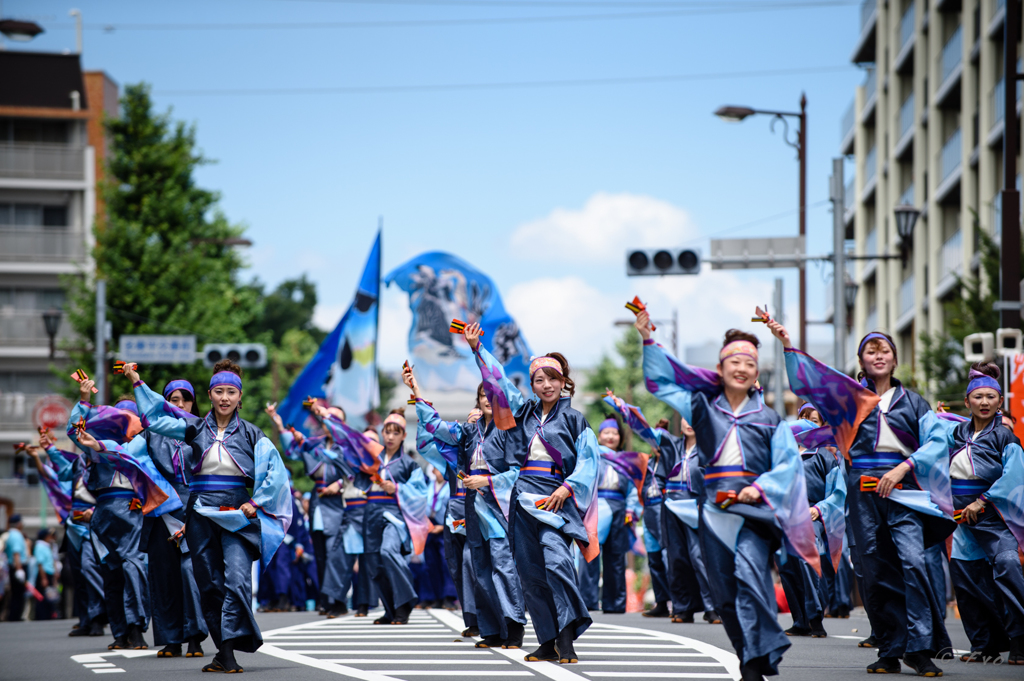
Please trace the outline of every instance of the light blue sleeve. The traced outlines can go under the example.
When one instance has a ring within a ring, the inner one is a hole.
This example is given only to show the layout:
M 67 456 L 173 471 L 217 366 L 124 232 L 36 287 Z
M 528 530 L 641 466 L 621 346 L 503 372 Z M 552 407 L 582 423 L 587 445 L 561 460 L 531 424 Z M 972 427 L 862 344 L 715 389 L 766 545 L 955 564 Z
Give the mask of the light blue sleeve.
M 954 423 L 938 418 L 934 412 L 929 410 L 922 415 L 918 421 L 920 447 L 906 460 L 912 465 L 914 477 L 921 489 L 929 493 L 931 503 L 941 513 L 929 513 L 933 515 L 941 515 L 952 521 L 954 511 L 949 470 L 949 455 L 948 432 L 955 427 Z
M 689 423 L 692 419 L 692 393 L 697 390 L 708 390 L 715 386 L 706 370 L 690 367 L 675 360 L 665 348 L 658 344 L 645 342 L 643 348 L 643 369 L 646 387 L 649 392 L 673 408 Z
M 637 520 L 641 518 L 643 513 L 643 507 L 640 502 L 638 493 L 635 485 L 630 484 L 629 487 L 626 498 L 626 506 L 627 512 L 631 513 L 634 519 Z
M 45 450 L 49 460 L 56 474 L 58 480 L 62 482 L 73 482 L 73 462 L 66 457 L 55 447 L 51 446 Z
M 519 466 L 511 466 L 508 471 L 498 474 L 490 476 L 488 480 L 492 493 L 507 521 L 509 517 L 512 491 L 519 476 L 520 472 Z
M 459 446 L 463 433 L 463 426 L 457 421 L 443 421 L 432 405 L 421 399 L 416 399 L 416 411 L 418 422 L 430 436 L 440 440 L 444 443 L 453 446 Z
M 188 423 L 186 419 L 176 416 L 174 408 L 160 395 L 151 390 L 144 382 L 139 382 L 134 389 L 136 403 L 147 429 L 151 431 L 174 439 L 183 440 Z
M 80 401 L 76 402 L 70 414 L 66 429 L 67 434 L 76 447 L 82 450 L 87 450 L 79 442 L 77 438 L 77 432 L 74 424 L 87 417 L 90 406 Z
M 587 510 L 592 504 L 597 492 L 598 478 L 600 467 L 599 445 L 593 431 L 588 426 L 577 438 L 575 443 L 576 453 L 576 462 L 574 471 L 566 478 L 563 484 L 568 487 L 573 494 L 578 507 L 582 510 Z
M 267 437 L 263 437 L 258 441 L 254 451 L 255 467 L 254 487 L 251 503 L 256 507 L 261 529 L 261 567 L 265 570 L 282 542 L 292 520 L 292 505 L 288 472 L 278 451 Z

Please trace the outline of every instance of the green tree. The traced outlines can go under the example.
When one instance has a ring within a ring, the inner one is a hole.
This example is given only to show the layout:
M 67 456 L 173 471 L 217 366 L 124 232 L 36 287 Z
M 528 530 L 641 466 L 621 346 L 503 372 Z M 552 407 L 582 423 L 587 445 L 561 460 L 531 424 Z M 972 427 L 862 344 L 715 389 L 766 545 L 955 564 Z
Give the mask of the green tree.
M 281 343 L 284 333 L 288 330 L 297 329 L 307 332 L 318 346 L 328 334 L 313 324 L 313 316 L 318 300 L 315 283 L 304 273 L 297 279 L 289 279 L 282 282 L 269 294 L 264 294 L 263 285 L 256 279 L 249 286 L 262 300 L 262 315 L 255 317 L 245 329 L 250 338 L 255 338 L 268 331 L 271 335 L 270 341 L 276 345 Z
M 1001 248 L 981 227 L 975 214 L 975 232 L 979 235 L 980 277 L 967 276 L 958 279 L 959 294 L 944 304 L 945 330 L 935 335 L 921 334 L 923 349 L 920 357 L 924 375 L 935 399 L 944 401 L 952 411 L 963 411 L 962 399 L 966 389 L 969 367 L 964 360 L 963 341 L 970 334 L 982 332 L 995 332 L 1000 326 L 999 314 L 992 307 L 999 298 L 1000 266 Z
M 629 328 L 615 344 L 616 360 L 605 354 L 589 376 L 585 387 L 588 391 L 604 396 L 606 389 L 610 389 L 625 401 L 640 408 L 652 426 L 662 418 L 672 418 L 673 412 L 668 406 L 649 393 L 645 386 L 642 366 L 643 350 L 640 335 L 634 328 Z M 600 398 L 588 407 L 585 414 L 592 426 L 596 426 L 613 412 Z M 648 447 L 635 440 L 628 445 L 634 450 L 647 451 Z
M 113 330 L 112 347 L 116 348 L 122 334 L 195 334 L 199 343 L 246 341 L 245 327 L 261 316 L 260 300 L 252 289 L 239 285 L 237 278 L 244 261 L 229 243 L 242 235 L 244 227 L 230 224 L 217 207 L 219 194 L 197 187 L 193 175 L 198 167 L 209 162 L 196 149 L 195 128 L 171 120 L 169 113 L 155 114 L 147 84 L 128 85 L 121 101 L 122 117 L 105 121 L 111 142 L 106 177 L 100 188 L 106 210 L 94 226 L 96 277 L 107 280 L 107 309 Z M 78 276 L 66 278 L 69 321 L 81 338 L 95 338 L 95 278 Z M 153 386 L 180 375 L 200 385 L 209 372 L 197 363 L 179 366 L 158 365 L 143 367 L 143 375 Z M 77 366 L 91 368 L 92 348 L 72 347 L 67 349 Z M 111 397 L 131 388 L 122 378 L 111 383 Z

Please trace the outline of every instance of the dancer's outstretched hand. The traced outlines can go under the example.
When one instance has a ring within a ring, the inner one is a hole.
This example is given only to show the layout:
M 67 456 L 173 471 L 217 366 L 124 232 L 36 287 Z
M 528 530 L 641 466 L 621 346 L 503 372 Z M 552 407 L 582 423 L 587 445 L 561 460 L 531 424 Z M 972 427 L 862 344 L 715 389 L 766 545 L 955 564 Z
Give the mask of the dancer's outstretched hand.
M 638 331 L 643 339 L 644 340 L 648 340 L 651 336 L 651 326 L 649 313 L 645 310 L 643 310 L 637 314 L 634 326 Z
M 481 333 L 481 326 L 475 322 L 466 326 L 464 330 L 464 335 L 471 348 L 475 351 L 479 344 L 479 340 Z
M 766 324 L 773 335 L 780 340 L 785 348 L 792 348 L 792 343 L 791 338 L 788 332 L 782 324 L 774 320 L 770 320 Z

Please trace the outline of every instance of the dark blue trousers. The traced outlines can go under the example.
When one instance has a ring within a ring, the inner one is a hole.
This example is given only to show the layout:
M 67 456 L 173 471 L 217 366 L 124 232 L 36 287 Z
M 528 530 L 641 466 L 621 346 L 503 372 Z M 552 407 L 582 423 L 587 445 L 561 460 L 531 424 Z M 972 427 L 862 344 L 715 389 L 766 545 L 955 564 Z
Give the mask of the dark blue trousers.
M 669 591 L 671 595 L 673 616 L 700 611 L 706 612 L 715 610 L 698 532 L 687 525 L 665 506 L 661 513 L 663 546 L 665 546 Z
M 200 603 L 210 636 L 219 650 L 224 640 L 233 640 L 236 652 L 255 652 L 262 644 L 262 637 L 252 609 L 252 564 L 260 558 L 260 527 L 258 518 L 251 520 L 249 525 L 238 532 L 229 532 L 213 521 L 195 512 L 190 512 L 186 524 L 186 538 L 192 557 L 194 574 L 200 593 Z M 198 498 L 203 505 L 212 507 L 227 506 L 237 508 L 250 499 L 245 488 L 220 491 L 206 491 L 190 496 L 189 509 Z
M 325 535 L 325 563 L 323 573 L 323 582 L 321 586 L 321 593 L 325 601 L 332 602 L 347 603 L 347 597 L 352 585 L 353 577 L 352 565 L 355 561 L 345 553 L 343 532 L 339 530 L 332 535 Z
M 393 617 L 396 609 L 405 605 L 415 605 L 418 599 L 412 580 L 410 569 L 402 550 L 402 540 L 397 527 L 389 521 L 382 519 L 379 529 L 382 533 L 379 545 L 379 551 L 363 553 L 361 562 L 369 572 L 369 576 L 376 586 L 387 615 Z M 399 513 L 396 505 L 392 512 Z
M 103 580 L 91 538 L 85 537 L 79 549 L 75 549 L 72 543 L 68 542 L 68 555 L 74 581 L 74 611 L 79 620 L 79 627 L 86 627 L 106 616 L 106 609 L 103 586 Z
M 589 609 L 598 609 L 598 586 L 601 581 L 601 607 L 605 613 L 624 613 L 626 609 L 627 590 L 626 585 L 626 555 L 631 545 L 632 535 L 630 527 L 625 524 L 625 507 L 617 508 L 613 507 L 613 514 L 609 534 L 601 548 L 599 556 L 589 563 L 582 562 L 579 577 L 581 594 Z
M 128 625 L 139 626 L 144 630 L 148 627 L 148 613 L 147 606 L 149 589 L 145 556 L 139 549 L 143 517 L 141 511 L 129 511 L 131 498 L 111 497 L 100 494 L 90 523 L 91 535 L 98 556 L 103 552 L 96 544 L 101 545 L 106 553 L 99 570 L 102 576 L 105 603 L 112 634 L 116 637 L 127 636 Z
M 443 530 L 444 550 L 449 575 L 452 579 L 463 616 L 464 623 L 467 628 L 477 626 L 475 599 L 473 592 L 475 578 L 472 569 L 472 559 L 466 541 L 466 535 L 453 533 L 446 523 Z
M 815 571 L 808 563 L 798 556 L 790 555 L 784 564 L 778 566 L 779 575 L 783 587 L 793 620 L 793 626 L 802 629 L 809 629 L 812 620 L 822 618 L 824 614 L 819 590 L 821 581 Z
M 651 578 L 651 583 L 656 603 L 668 603 L 671 599 L 669 584 L 668 570 L 665 558 L 665 543 L 663 539 L 661 514 L 667 511 L 660 501 L 656 503 L 649 503 L 644 510 L 644 526 L 661 546 L 661 550 L 653 551 L 651 547 L 647 547 L 648 555 L 648 565 Z
M 944 624 L 945 603 L 937 601 L 937 593 L 932 583 L 924 536 L 924 520 L 921 514 L 873 492 L 861 492 L 858 488 L 860 474 L 883 476 L 886 470 L 855 470 L 850 473 L 849 518 L 861 564 L 866 606 L 870 613 L 874 636 L 879 642 L 879 657 L 903 657 L 906 653 L 925 651 L 935 653 L 951 646 Z
M 208 631 L 201 607 L 198 588 L 193 572 L 190 553 L 183 554 L 176 543 L 169 541 L 170 534 L 162 518 L 145 518 L 144 523 L 147 527 L 147 538 L 148 572 L 150 588 L 154 641 L 157 646 L 180 644 L 195 638 L 203 640 L 207 637 Z

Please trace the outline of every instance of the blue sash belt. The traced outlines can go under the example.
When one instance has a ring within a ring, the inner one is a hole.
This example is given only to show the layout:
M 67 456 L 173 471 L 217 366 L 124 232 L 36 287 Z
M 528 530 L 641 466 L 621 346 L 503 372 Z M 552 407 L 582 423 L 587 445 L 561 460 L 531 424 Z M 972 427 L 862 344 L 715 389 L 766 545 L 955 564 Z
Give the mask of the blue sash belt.
M 528 461 L 526 465 L 520 469 L 520 476 L 532 476 L 552 478 L 562 480 L 562 472 L 556 463 L 544 461 L 535 460 L 533 461 Z
M 989 489 L 991 484 L 984 480 L 966 480 L 953 478 L 951 481 L 952 494 L 956 496 L 977 496 L 983 493 Z
M 390 495 L 382 491 L 370 491 L 368 494 L 368 502 L 374 504 L 386 504 L 397 505 L 397 497 L 394 495 Z
M 491 476 L 492 474 L 489 469 L 470 469 L 470 475 Z
M 191 480 L 189 486 L 190 491 L 215 491 L 246 487 L 246 480 L 244 476 L 221 475 L 195 475 Z
M 666 493 L 671 492 L 679 492 L 688 491 L 685 484 L 681 481 L 668 481 L 666 485 Z
M 104 498 L 127 498 L 131 499 L 136 497 L 136 493 L 132 489 L 116 488 L 104 488 L 93 493 L 97 499 Z
M 757 477 L 757 474 L 747 470 L 742 466 L 708 466 L 705 470 L 704 480 L 709 480 L 722 478 L 743 477 Z
M 84 501 L 76 499 L 72 499 L 72 510 L 83 511 L 93 509 L 94 505 Z
M 851 457 L 851 468 L 857 470 L 865 470 L 881 468 L 892 468 L 906 460 L 904 456 L 897 452 L 887 452 L 877 451 L 869 455 Z
M 466 490 L 464 489 L 458 489 L 455 495 L 455 498 L 465 498 L 466 496 Z
M 625 495 L 618 490 L 604 489 L 599 489 L 598 494 L 599 498 L 615 499 L 620 500 L 625 500 Z

